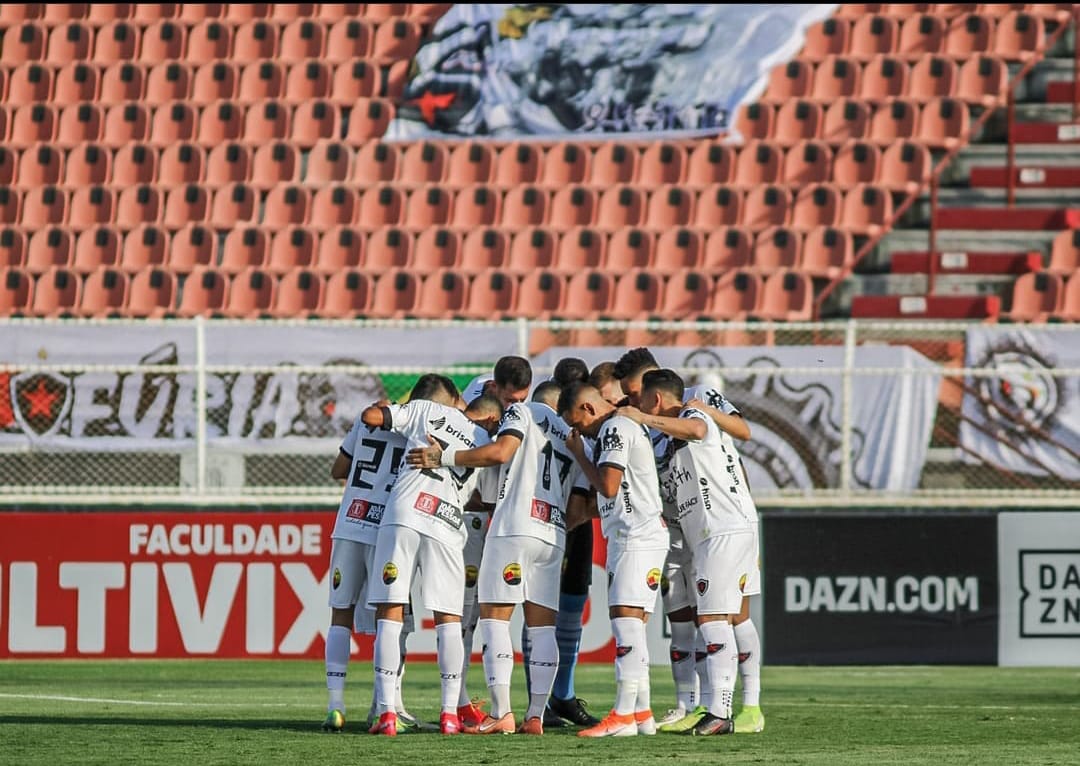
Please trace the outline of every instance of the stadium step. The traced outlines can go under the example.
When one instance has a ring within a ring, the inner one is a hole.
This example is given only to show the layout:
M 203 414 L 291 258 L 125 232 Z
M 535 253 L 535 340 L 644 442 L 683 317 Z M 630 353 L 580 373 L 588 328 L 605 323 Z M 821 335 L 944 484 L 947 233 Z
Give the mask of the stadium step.
M 1048 122 L 1031 122 L 1029 123 L 1019 123 L 1014 126 L 1012 134 L 1015 142 L 1019 144 L 1074 143 L 1080 143 L 1080 124 L 1074 123 Z
M 1042 255 L 1037 252 L 1016 253 L 947 251 L 933 253 L 912 251 L 897 251 L 892 253 L 891 264 L 891 273 L 898 274 L 929 273 L 932 261 L 936 259 L 936 271 L 941 274 L 1019 274 L 1031 271 L 1036 271 L 1042 268 Z
M 947 296 L 935 295 L 931 296 L 866 295 L 852 297 L 851 316 L 855 318 L 936 319 L 997 319 L 1001 310 L 1001 300 L 997 295 L 981 296 L 951 295 Z
M 1009 208 L 983 207 L 951 207 L 937 209 L 935 217 L 935 224 L 938 229 L 1024 230 L 1057 231 L 1071 227 L 1070 220 L 1075 220 L 1078 212 L 1064 208 L 1021 207 Z
M 1080 187 L 1080 167 L 1014 167 L 1011 172 L 1013 186 L 1023 188 L 1036 187 L 1075 188 Z M 1007 186 L 1009 182 L 1010 170 L 1004 167 L 978 167 L 972 169 L 970 175 L 970 187 L 991 187 L 998 188 Z

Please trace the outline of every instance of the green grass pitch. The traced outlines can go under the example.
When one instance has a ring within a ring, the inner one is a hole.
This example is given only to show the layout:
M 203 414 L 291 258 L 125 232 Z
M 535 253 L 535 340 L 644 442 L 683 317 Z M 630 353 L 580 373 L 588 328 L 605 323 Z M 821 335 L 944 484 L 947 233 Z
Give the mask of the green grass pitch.
M 371 664 L 353 663 L 346 692 L 350 707 L 345 733 L 331 736 L 318 730 L 326 708 L 322 663 L 306 661 L 90 661 L 0 662 L 0 762 L 7 764 L 169 763 L 184 766 L 243 763 L 330 764 L 522 764 L 532 759 L 541 764 L 734 763 L 834 764 L 1080 764 L 1080 669 L 929 668 L 925 667 L 840 668 L 767 667 L 764 672 L 762 705 L 768 723 L 763 734 L 706 738 L 672 735 L 595 740 L 577 739 L 571 730 L 551 730 L 541 739 L 519 736 L 449 738 L 433 733 L 401 735 L 395 740 L 367 735 L 363 728 L 371 690 Z M 433 664 L 410 665 L 405 680 L 405 703 L 425 720 L 437 720 L 438 674 Z M 601 715 L 613 699 L 613 668 L 591 664 L 578 669 L 577 691 Z M 653 710 L 660 716 L 672 701 L 673 687 L 666 667 L 653 669 Z M 515 675 L 514 702 L 519 714 L 525 710 L 521 668 Z M 475 696 L 484 692 L 479 665 L 474 663 L 470 689 Z

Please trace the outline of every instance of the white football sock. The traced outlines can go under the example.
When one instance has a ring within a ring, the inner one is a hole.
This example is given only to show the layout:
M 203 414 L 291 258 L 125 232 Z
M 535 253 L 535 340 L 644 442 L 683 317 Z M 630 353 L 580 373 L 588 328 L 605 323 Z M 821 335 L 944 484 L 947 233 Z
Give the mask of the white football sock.
M 712 693 L 712 700 L 708 710 L 712 715 L 724 718 L 730 718 L 737 671 L 737 654 L 734 631 L 730 623 L 723 621 L 710 621 L 702 624 L 700 628 L 705 644 L 706 658 Z
M 631 715 L 635 712 L 642 667 L 640 653 L 646 650 L 640 643 L 644 625 L 641 619 L 629 617 L 621 617 L 611 619 L 613 633 L 616 644 L 616 655 L 615 666 L 617 687 L 615 707 L 615 713 L 621 715 Z
M 696 703 L 697 691 L 697 677 L 695 672 L 694 645 L 697 628 L 693 621 L 687 622 L 670 622 L 671 631 L 670 654 L 671 669 L 676 691 L 676 707 L 685 710 L 692 710 Z
M 461 672 L 461 681 L 458 702 L 459 707 L 470 704 L 471 698 L 467 686 L 467 678 L 474 646 L 474 637 L 478 622 L 479 608 L 475 598 L 475 588 L 466 590 L 461 626 L 464 652 L 464 657 Z M 473 590 L 473 596 L 469 596 L 469 590 Z
M 498 719 L 511 711 L 510 690 L 514 659 L 509 621 L 489 619 L 481 619 L 478 624 L 484 650 L 483 655 L 483 665 L 492 703 L 491 716 Z
M 453 622 L 436 625 L 437 650 L 438 662 L 442 683 L 441 707 L 443 712 L 456 713 L 461 680 L 461 672 L 464 651 L 460 623 Z
M 760 702 L 761 674 L 761 644 L 759 634 L 752 620 L 748 619 L 733 628 L 738 652 L 738 668 L 742 684 L 743 706 L 758 706 Z
M 635 707 L 635 712 L 651 712 L 651 693 L 650 660 L 647 639 L 646 624 L 643 620 L 640 625 L 638 642 L 642 649 L 639 658 L 641 666 L 637 696 Z
M 395 711 L 395 686 L 401 661 L 399 639 L 403 623 L 382 619 L 377 624 L 373 655 L 374 677 L 376 700 L 379 714 Z
M 345 712 L 344 692 L 350 651 L 351 630 L 347 627 L 336 625 L 330 625 L 325 644 L 325 660 L 326 680 L 328 692 L 328 711 L 336 709 Z
M 530 670 L 531 686 L 529 690 L 529 704 L 525 719 L 536 717 L 542 718 L 557 673 L 559 657 L 555 625 L 526 628 L 532 648 L 528 663 Z
M 400 658 L 399 671 L 395 683 L 395 709 L 399 712 L 403 712 L 405 709 L 402 696 L 402 686 L 405 673 L 405 669 L 407 654 L 406 648 L 407 638 L 411 631 L 403 629 L 400 635 L 399 642 Z
M 704 640 L 702 638 L 700 628 L 698 628 L 695 638 L 694 650 L 695 658 L 695 670 L 698 680 L 698 705 L 707 708 L 712 704 L 712 691 L 709 679 L 709 670 Z

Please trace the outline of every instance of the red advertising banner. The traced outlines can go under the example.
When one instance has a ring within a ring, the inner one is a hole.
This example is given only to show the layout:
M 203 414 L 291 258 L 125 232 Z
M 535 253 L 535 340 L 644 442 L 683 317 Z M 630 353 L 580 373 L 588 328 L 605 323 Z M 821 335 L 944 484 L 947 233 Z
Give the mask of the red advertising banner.
M 329 617 L 327 602 L 333 512 L 53 512 L 0 514 L 0 658 L 106 657 L 322 658 Z M 612 661 L 613 649 L 606 607 L 603 539 L 596 530 L 593 601 L 586 608 L 581 661 Z M 435 634 L 429 615 L 423 613 L 409 642 L 410 658 L 434 660 Z M 371 659 L 371 637 L 356 636 L 354 658 Z

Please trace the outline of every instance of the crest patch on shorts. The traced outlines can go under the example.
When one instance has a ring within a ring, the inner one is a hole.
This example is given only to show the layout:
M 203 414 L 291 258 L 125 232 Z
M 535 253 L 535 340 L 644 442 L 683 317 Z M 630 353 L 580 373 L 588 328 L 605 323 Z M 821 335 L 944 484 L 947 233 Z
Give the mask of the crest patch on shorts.
M 476 585 L 478 578 L 478 567 L 471 565 L 467 565 L 465 568 L 465 585 L 470 588 Z
M 332 578 L 332 588 L 336 590 L 340 586 L 342 577 L 341 573 L 339 568 L 335 567 Z
M 396 565 L 392 562 L 387 562 L 382 571 L 382 579 L 385 585 L 389 585 L 396 581 L 399 573 Z
M 659 588 L 661 580 L 661 571 L 657 568 L 653 568 L 646 574 L 646 583 L 650 590 L 655 591 Z
M 696 588 L 699 595 L 703 595 L 707 592 L 709 585 L 709 581 L 706 579 L 698 579 L 696 582 Z
M 517 563 L 509 563 L 504 569 L 502 574 L 505 583 L 514 586 L 521 584 L 521 566 Z
M 740 592 L 744 592 L 748 577 L 746 573 L 740 576 L 738 583 Z

